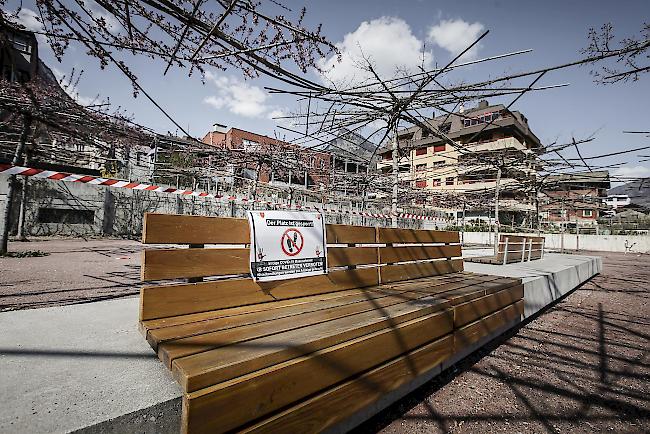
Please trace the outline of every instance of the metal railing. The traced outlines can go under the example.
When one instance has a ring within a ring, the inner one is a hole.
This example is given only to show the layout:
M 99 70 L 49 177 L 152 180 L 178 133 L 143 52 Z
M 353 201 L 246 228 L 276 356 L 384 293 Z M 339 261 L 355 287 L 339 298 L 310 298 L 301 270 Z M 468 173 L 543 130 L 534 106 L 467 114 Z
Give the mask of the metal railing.
M 510 241 L 511 237 L 505 236 L 503 241 L 499 242 L 498 254 L 503 254 L 503 265 L 507 264 L 509 257 L 512 258 L 512 255 L 517 255 L 520 262 L 526 262 L 538 259 L 542 259 L 544 255 L 544 251 L 545 239 L 542 237 L 516 237 L 517 240 L 523 238 L 523 241 Z M 533 256 L 533 252 L 539 252 L 539 258 L 536 253 L 534 258 Z M 541 246 L 538 248 L 533 248 L 533 244 Z

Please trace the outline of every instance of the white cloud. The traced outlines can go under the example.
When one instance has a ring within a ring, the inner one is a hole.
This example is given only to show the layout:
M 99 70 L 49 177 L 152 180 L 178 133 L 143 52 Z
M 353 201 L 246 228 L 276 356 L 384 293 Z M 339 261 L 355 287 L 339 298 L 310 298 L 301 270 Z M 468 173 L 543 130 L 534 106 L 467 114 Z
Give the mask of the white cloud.
M 24 26 L 27 30 L 34 31 L 42 31 L 43 27 L 40 18 L 36 12 L 28 8 L 21 8 L 18 14 L 17 21 Z
M 108 31 L 113 34 L 116 35 L 120 33 L 122 29 L 122 27 L 118 20 L 112 14 L 107 11 L 93 0 L 86 0 L 86 4 L 90 12 L 96 21 L 102 19 Z
M 275 109 L 266 114 L 269 119 L 271 119 L 286 116 L 285 112 L 283 110 L 279 109 Z
M 618 177 L 623 178 L 646 178 L 650 177 L 650 168 L 640 165 L 634 166 L 623 166 L 612 171 L 612 175 L 614 178 Z M 633 179 L 623 179 L 622 182 L 626 182 L 628 182 Z M 621 182 L 615 179 L 613 179 L 613 182 Z
M 218 76 L 208 71 L 205 77 L 216 86 L 217 94 L 205 97 L 203 102 L 217 109 L 226 109 L 232 113 L 246 117 L 255 118 L 264 116 L 269 117 L 277 109 L 267 104 L 268 95 L 264 90 L 257 86 L 252 85 L 234 76 Z
M 438 24 L 430 27 L 428 34 L 428 40 L 444 49 L 454 56 L 460 53 L 476 40 L 484 30 L 484 25 L 478 22 L 471 24 L 460 19 L 454 20 L 443 20 Z M 461 57 L 465 60 L 471 60 L 476 58 L 480 47 L 480 42 Z
M 390 78 L 394 76 L 397 68 L 402 68 L 412 72 L 422 64 L 423 48 L 423 42 L 414 36 L 409 25 L 401 19 L 393 17 L 382 17 L 374 20 L 362 22 L 354 32 L 345 35 L 343 41 L 336 44 L 341 53 L 341 62 L 339 63 L 336 56 L 332 56 L 324 60 L 319 61 L 319 67 L 325 71 L 325 77 L 337 83 L 350 83 L 362 81 L 373 77 L 370 73 L 359 68 L 364 56 L 372 61 L 377 72 L 382 78 Z M 424 51 L 424 68 L 431 68 L 432 59 L 430 52 Z

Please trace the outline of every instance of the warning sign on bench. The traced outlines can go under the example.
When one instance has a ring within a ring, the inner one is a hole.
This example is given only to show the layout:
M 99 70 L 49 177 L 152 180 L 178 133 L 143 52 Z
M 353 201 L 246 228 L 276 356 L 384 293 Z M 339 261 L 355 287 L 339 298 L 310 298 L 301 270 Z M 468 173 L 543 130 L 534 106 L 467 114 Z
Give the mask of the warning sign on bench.
M 284 211 L 250 211 L 249 216 L 249 222 L 251 234 L 251 244 L 250 255 L 251 273 L 254 279 L 260 281 L 270 281 L 318 275 L 327 273 L 327 258 L 324 222 L 321 214 L 314 212 Z

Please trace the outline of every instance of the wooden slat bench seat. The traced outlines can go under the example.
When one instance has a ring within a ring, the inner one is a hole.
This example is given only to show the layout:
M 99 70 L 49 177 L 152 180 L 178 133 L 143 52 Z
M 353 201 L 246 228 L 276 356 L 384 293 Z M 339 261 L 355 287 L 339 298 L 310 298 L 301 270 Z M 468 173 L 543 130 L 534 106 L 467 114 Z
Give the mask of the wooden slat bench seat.
M 458 234 L 451 232 L 326 225 L 329 274 L 274 282 L 253 282 L 248 273 L 249 223 L 244 219 L 153 214 L 145 214 L 143 243 L 163 245 L 143 252 L 142 280 L 153 281 L 141 290 L 140 330 L 183 389 L 182 431 L 192 433 L 237 431 L 264 432 L 319 432 L 334 427 L 388 393 L 421 376 L 523 313 L 523 287 L 520 280 L 464 272 Z

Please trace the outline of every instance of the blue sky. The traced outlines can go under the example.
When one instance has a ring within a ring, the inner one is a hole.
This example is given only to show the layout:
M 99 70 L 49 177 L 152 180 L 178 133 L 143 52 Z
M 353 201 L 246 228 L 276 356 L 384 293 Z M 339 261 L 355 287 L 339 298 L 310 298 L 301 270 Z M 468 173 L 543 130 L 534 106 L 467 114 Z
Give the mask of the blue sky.
M 449 80 L 477 80 L 571 61 L 580 58 L 579 50 L 587 45 L 587 32 L 590 27 L 612 22 L 617 37 L 636 36 L 645 20 L 650 20 L 650 0 L 508 1 L 504 0 L 460 1 L 386 1 L 332 1 L 307 1 L 307 27 L 323 23 L 323 32 L 332 42 L 339 43 L 344 55 L 353 53 L 358 42 L 388 74 L 395 64 L 417 62 L 413 53 L 427 51 L 427 62 L 444 64 L 464 42 L 485 29 L 491 32 L 472 56 L 482 57 L 531 48 L 533 52 L 512 59 L 464 69 L 450 76 Z M 648 101 L 650 94 L 650 74 L 635 82 L 605 86 L 593 84 L 588 67 L 577 67 L 548 74 L 537 85 L 570 83 L 569 87 L 526 95 L 512 107 L 528 116 L 531 128 L 545 144 L 595 135 L 595 140 L 581 148 L 585 156 L 650 145 L 650 139 L 642 135 L 622 134 L 623 130 L 649 130 Z M 296 106 L 292 99 L 267 94 L 262 87 L 277 84 L 269 78 L 244 81 L 239 71 L 211 71 L 204 85 L 199 76 L 187 77 L 185 69 L 173 69 L 163 77 L 164 64 L 147 59 L 124 56 L 128 63 L 147 89 L 167 111 L 194 136 L 202 136 L 216 122 L 269 135 L 281 134 L 271 116 Z M 175 132 L 176 128 L 144 97 L 133 98 L 130 83 L 112 66 L 102 71 L 95 60 L 87 56 L 82 48 L 73 47 L 59 64 L 47 47 L 41 45 L 41 56 L 48 65 L 65 74 L 73 68 L 85 70 L 78 88 L 80 100 L 86 101 L 98 94 L 134 114 L 137 122 L 161 132 Z M 597 160 L 603 164 L 629 162 L 619 173 L 626 176 L 650 176 L 650 163 L 638 163 L 638 154 L 650 155 L 650 150 L 622 157 Z M 345 65 L 336 65 L 334 74 L 344 76 L 352 71 Z M 286 4 L 295 8 L 303 2 L 286 0 Z M 15 8 L 16 2 L 9 1 L 5 9 Z M 510 99 L 489 101 L 509 103 Z M 27 0 L 23 7 L 33 8 Z

